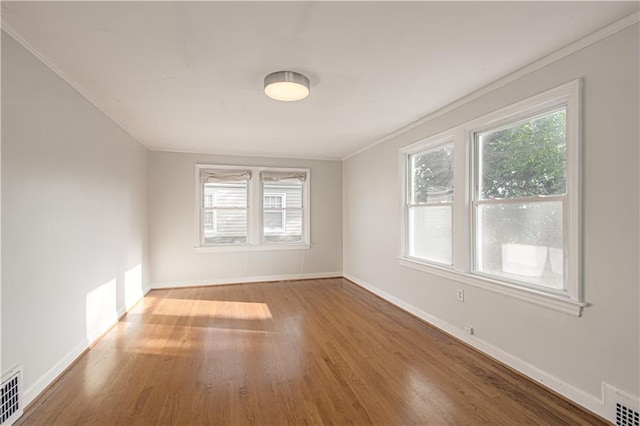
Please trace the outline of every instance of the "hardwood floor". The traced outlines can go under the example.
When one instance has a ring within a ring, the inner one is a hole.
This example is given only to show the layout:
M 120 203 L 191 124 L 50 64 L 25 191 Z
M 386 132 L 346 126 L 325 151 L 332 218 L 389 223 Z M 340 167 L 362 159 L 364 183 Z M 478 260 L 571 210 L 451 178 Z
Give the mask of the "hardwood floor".
M 186 425 L 224 424 L 235 425 L 371 424 L 386 425 L 414 424 L 429 425 L 525 425 L 606 424 L 515 373 L 342 278 L 304 281 L 252 284 L 153 291 L 35 402 L 18 424 L 60 425 L 163 424 Z

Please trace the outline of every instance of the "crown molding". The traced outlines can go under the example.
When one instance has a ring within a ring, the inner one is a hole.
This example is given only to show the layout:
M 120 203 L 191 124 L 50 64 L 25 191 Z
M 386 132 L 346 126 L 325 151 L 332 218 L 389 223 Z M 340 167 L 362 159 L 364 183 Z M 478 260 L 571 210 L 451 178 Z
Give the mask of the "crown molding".
M 227 151 L 209 151 L 187 150 L 179 150 L 163 147 L 150 148 L 150 152 L 167 153 L 171 153 L 206 156 L 229 157 L 259 158 L 293 160 L 316 161 L 333 161 L 342 162 L 342 157 L 320 156 L 309 156 L 294 154 L 288 155 L 274 152 L 262 151 L 249 154 L 245 152 Z
M 126 133 L 140 145 L 148 150 L 152 149 L 123 124 L 110 115 L 105 107 L 91 98 L 87 91 L 78 83 L 66 75 L 45 56 L 34 47 L 16 30 L 3 18 L 0 21 L 0 25 L 3 32 L 12 38 L 33 55 L 70 86 L 90 103 L 95 107 Z
M 481 97 L 491 92 L 527 75 L 562 59 L 578 51 L 636 24 L 640 21 L 640 12 L 636 12 L 573 43 L 511 73 L 449 104 L 444 107 L 429 114 L 409 124 L 354 152 L 343 157 L 343 161 L 364 152 L 433 120 Z
M 481 97 L 518 79 L 564 58 L 574 53 L 640 22 L 640 12 L 636 12 L 620 20 L 567 46 L 489 84 L 472 93 L 401 128 L 341 158 L 333 158 L 329 157 L 312 159 L 335 161 L 333 160 L 346 160 L 418 127 Z M 89 96 L 88 91 L 75 81 L 66 75 L 34 47 L 2 17 L 0 26 L 4 32 L 15 40 L 37 58 L 124 131 L 138 143 L 147 150 L 173 152 L 168 150 L 154 149 L 145 143 L 123 124 L 112 117 L 105 107 Z

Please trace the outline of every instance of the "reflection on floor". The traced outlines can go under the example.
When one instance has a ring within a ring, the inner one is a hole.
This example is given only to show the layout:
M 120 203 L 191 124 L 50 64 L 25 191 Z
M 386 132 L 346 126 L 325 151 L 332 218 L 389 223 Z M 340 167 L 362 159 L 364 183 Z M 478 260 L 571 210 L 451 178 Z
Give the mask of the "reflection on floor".
M 604 424 L 551 393 L 341 278 L 153 291 L 38 399 L 18 424 L 144 424 L 207 425 L 278 424 L 422 424 L 439 425 Z

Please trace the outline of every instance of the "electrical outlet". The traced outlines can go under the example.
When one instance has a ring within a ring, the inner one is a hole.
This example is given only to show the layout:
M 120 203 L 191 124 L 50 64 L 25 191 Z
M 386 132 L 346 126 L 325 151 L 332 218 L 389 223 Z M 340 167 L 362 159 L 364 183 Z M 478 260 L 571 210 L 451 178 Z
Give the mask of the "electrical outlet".
M 465 333 L 471 335 L 473 335 L 474 334 L 474 330 L 472 326 L 468 325 L 465 325 L 464 328 Z
M 458 289 L 457 292 L 457 296 L 456 296 L 458 301 L 463 302 L 464 300 L 464 290 L 462 289 Z

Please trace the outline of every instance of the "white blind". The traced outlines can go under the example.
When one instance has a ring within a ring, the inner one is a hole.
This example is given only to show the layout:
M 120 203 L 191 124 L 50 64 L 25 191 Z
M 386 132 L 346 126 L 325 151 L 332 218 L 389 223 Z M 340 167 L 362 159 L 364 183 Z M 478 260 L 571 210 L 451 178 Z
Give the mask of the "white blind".
M 280 182 L 284 181 L 295 182 L 302 182 L 306 181 L 307 174 L 306 172 L 294 171 L 286 172 L 288 171 L 264 171 L 260 174 L 262 182 Z
M 249 180 L 251 177 L 251 171 L 247 170 L 238 170 L 216 169 L 204 169 L 200 171 L 200 178 L 202 183 L 216 183 L 233 182 Z

